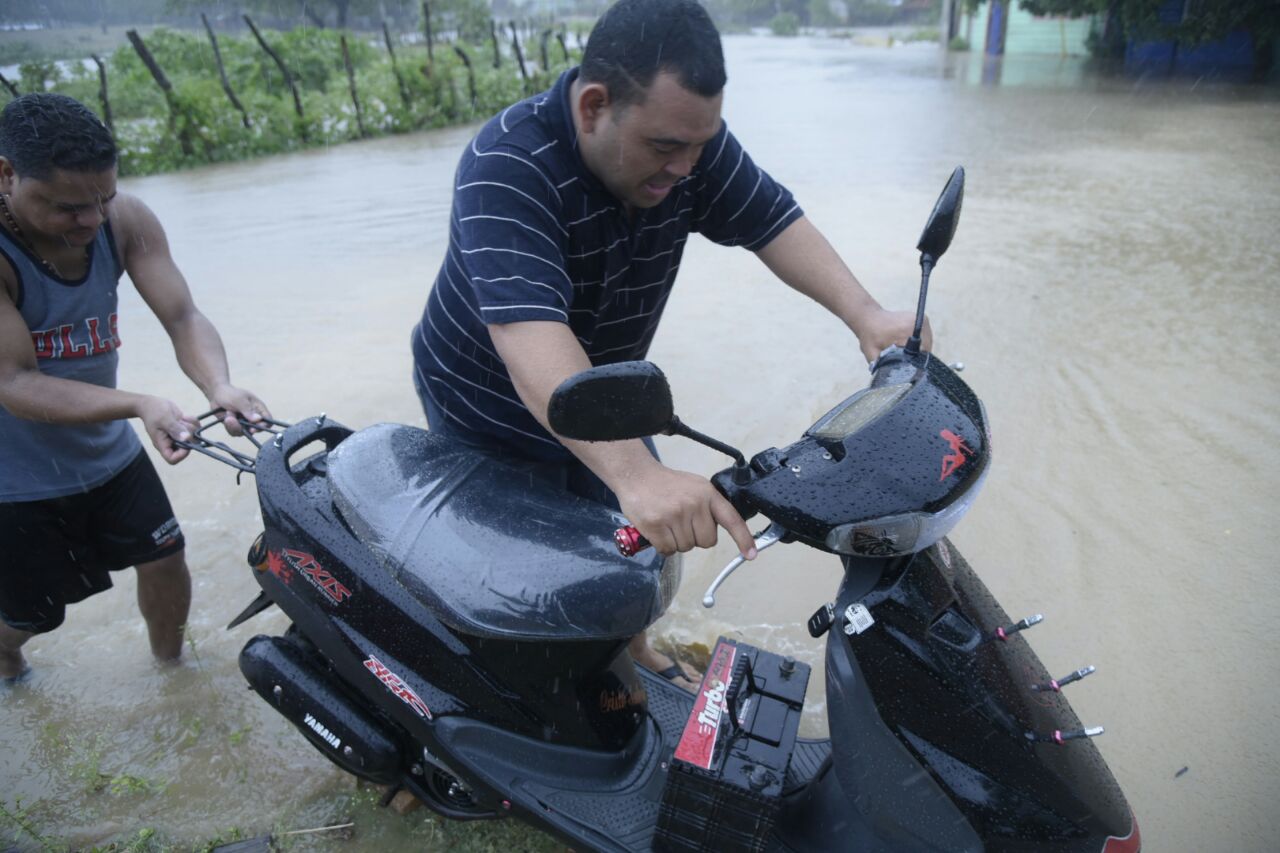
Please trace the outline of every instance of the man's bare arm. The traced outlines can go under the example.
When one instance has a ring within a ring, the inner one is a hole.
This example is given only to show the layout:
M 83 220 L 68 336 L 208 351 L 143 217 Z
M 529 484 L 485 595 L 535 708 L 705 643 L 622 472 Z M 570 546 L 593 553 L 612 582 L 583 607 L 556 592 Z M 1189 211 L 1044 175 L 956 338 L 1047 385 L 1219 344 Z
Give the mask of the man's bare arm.
M 153 443 L 166 461 L 176 463 L 186 456 L 188 451 L 175 445 L 173 439 L 188 439 L 195 425 L 175 404 L 162 398 L 46 375 L 39 370 L 28 327 L 6 291 L 0 287 L 0 404 L 17 417 L 48 423 L 67 424 L 93 423 L 135 417 L 140 418 Z
M 114 220 L 120 223 L 117 230 L 125 267 L 137 290 L 164 327 L 173 344 L 179 366 L 204 394 L 212 406 L 228 410 L 225 422 L 230 431 L 238 433 L 237 414 L 253 422 L 271 414 L 255 395 L 231 384 L 227 359 L 222 340 L 213 324 L 196 306 L 186 281 L 171 255 L 167 238 L 157 217 L 144 203 L 133 197 L 123 195 L 116 200 Z
M 585 442 L 556 437 L 617 495 L 624 515 L 663 554 L 715 545 L 717 524 L 729 533 L 743 554 L 754 558 L 754 542 L 744 521 L 728 501 L 704 477 L 668 468 L 656 461 L 641 441 Z M 555 322 L 532 321 L 488 326 L 492 339 L 511 376 L 519 397 L 548 431 L 547 410 L 551 394 L 569 376 L 591 367 L 588 357 L 568 326 Z
M 893 344 L 904 345 L 913 330 L 914 312 L 888 312 L 866 291 L 826 239 L 805 216 L 794 222 L 756 254 L 776 276 L 794 289 L 812 298 L 844 322 L 859 339 L 860 347 L 868 362 L 877 357 L 882 350 Z M 926 321 L 922 334 L 924 349 L 931 347 L 931 331 Z

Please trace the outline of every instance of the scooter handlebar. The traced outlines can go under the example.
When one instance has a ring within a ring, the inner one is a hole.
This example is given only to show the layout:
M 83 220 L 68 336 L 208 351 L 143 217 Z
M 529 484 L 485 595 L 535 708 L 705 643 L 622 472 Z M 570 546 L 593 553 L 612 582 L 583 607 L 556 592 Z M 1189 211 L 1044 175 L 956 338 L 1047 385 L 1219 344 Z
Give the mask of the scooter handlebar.
M 617 549 L 623 556 L 630 557 L 651 546 L 650 542 L 633 526 L 628 525 L 617 529 L 614 534 L 614 539 Z

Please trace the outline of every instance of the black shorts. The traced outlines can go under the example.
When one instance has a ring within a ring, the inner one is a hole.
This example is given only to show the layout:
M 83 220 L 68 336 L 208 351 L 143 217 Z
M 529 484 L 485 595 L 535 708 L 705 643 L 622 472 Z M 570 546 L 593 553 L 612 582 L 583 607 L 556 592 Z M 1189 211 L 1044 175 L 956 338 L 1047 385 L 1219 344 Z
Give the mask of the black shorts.
M 112 587 L 110 572 L 167 557 L 184 549 L 184 538 L 157 473 L 145 451 L 140 451 L 133 461 L 108 482 L 85 493 L 28 502 L 0 503 L 0 619 L 13 628 L 38 633 L 55 630 L 64 620 L 66 606 Z

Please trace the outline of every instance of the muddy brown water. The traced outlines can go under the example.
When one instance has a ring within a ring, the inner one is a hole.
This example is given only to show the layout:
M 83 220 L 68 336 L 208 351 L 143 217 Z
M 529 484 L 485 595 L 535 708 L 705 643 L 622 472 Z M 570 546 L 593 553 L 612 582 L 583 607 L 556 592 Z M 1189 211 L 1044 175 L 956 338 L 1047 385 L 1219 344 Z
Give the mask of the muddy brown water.
M 951 537 L 1012 615 L 1046 614 L 1030 638 L 1050 671 L 1063 674 L 1089 663 L 1100 671 L 1069 693 L 1083 722 L 1107 727 L 1098 745 L 1127 793 L 1150 851 L 1271 850 L 1280 836 L 1277 651 L 1280 374 L 1274 325 L 1279 318 L 1280 102 L 1275 92 L 1200 80 L 1140 80 L 1094 77 L 1077 61 L 1010 59 L 996 74 L 973 57 L 943 58 L 932 47 L 868 48 L 842 41 L 729 37 L 726 118 L 756 159 L 789 187 L 872 292 L 890 306 L 913 307 L 918 274 L 912 246 L 951 167 L 967 167 L 966 203 L 955 243 L 934 274 L 929 310 L 940 356 L 967 363 L 964 376 L 986 402 L 997 456 L 983 496 Z M 63 628 L 28 645 L 35 678 L 0 698 L 0 789 L 5 808 L 49 841 L 78 847 L 132 839 L 144 827 L 179 847 L 223 837 L 358 821 L 353 838 L 291 837 L 298 849 L 452 849 L 470 836 L 438 827 L 421 811 L 403 818 L 380 810 L 245 687 L 234 660 L 247 636 L 286 627 L 279 612 L 229 633 L 222 628 L 255 593 L 243 556 L 260 523 L 251 484 L 236 486 L 231 471 L 197 457 L 163 473 L 187 536 L 196 592 L 190 645 L 182 668 L 162 671 L 150 661 L 129 575 L 112 591 L 73 608 Z M 423 423 L 409 381 L 408 337 L 443 252 L 452 170 L 471 129 L 459 128 L 121 183 L 160 214 L 181 267 L 230 348 L 234 376 L 290 421 L 323 411 L 355 428 L 381 421 Z M 694 240 L 651 356 L 671 377 L 678 412 L 690 424 L 751 452 L 786 442 L 866 379 L 853 338 L 819 308 L 784 289 L 749 255 Z M 705 644 L 728 632 L 822 665 L 802 623 L 839 581 L 834 559 L 794 546 L 771 549 L 724 587 L 713 612 L 699 606 L 702 589 L 732 552 L 725 543 L 687 559 L 683 590 L 655 633 L 672 643 Z M 194 412 L 204 403 L 178 373 L 162 330 L 128 287 L 122 289 L 122 386 L 170 396 Z M 723 463 L 712 452 L 668 439 L 659 446 L 670 464 L 709 474 Z M 821 679 L 815 676 L 805 730 L 824 729 Z

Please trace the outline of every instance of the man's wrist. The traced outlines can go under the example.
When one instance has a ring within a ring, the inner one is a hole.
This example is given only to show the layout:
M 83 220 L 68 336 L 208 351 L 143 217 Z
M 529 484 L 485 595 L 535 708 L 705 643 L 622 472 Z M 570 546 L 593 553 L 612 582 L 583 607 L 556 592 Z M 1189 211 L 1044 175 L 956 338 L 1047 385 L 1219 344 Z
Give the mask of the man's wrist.
M 860 340 L 864 340 L 873 327 L 876 319 L 884 310 L 875 299 L 868 295 L 860 299 L 842 314 L 842 319 L 846 325 L 855 335 Z
M 663 467 L 639 439 L 609 445 L 591 461 L 584 460 L 621 502 L 638 489 L 642 490 L 644 481 L 655 470 Z
M 229 379 L 221 379 L 210 384 L 208 389 L 205 394 L 211 406 L 217 408 L 223 405 L 220 401 L 227 399 L 235 394 L 239 390 L 229 383 Z
M 151 395 L 134 392 L 121 391 L 120 393 L 126 395 L 126 405 L 129 416 L 139 418 L 145 422 L 150 408 L 155 400 L 158 399 Z

